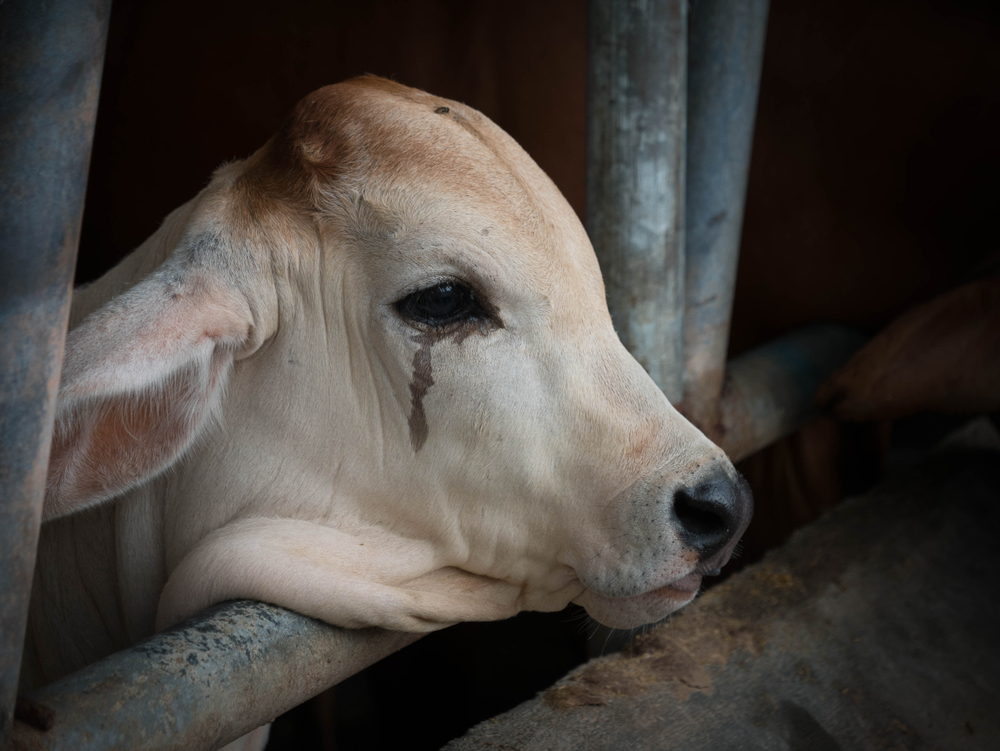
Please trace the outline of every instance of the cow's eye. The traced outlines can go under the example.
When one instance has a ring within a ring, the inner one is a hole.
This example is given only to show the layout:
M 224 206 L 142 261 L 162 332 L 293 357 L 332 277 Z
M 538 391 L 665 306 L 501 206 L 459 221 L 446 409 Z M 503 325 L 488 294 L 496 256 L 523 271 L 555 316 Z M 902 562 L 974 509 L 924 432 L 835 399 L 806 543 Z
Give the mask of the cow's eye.
M 414 292 L 396 302 L 394 306 L 398 313 L 406 320 L 438 328 L 462 321 L 482 319 L 488 315 L 472 289 L 457 282 L 442 282 Z

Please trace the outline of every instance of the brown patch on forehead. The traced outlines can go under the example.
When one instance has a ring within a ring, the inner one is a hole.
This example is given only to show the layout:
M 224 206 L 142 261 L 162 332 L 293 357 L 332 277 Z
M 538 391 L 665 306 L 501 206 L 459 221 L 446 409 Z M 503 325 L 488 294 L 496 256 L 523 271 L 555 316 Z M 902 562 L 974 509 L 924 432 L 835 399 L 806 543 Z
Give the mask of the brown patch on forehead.
M 303 224 L 303 231 L 314 231 L 317 218 L 379 241 L 426 220 L 421 210 L 443 205 L 451 213 L 463 206 L 468 216 L 482 215 L 491 233 L 507 228 L 509 236 L 518 236 L 521 247 L 550 256 L 553 223 L 533 177 L 537 169 L 509 137 L 476 110 L 382 79 L 367 76 L 319 89 L 300 100 L 276 135 L 246 162 L 240 184 L 249 225 L 268 213 L 286 225 L 290 220 Z M 540 182 L 543 193 L 548 183 Z
M 407 105 L 433 106 L 438 102 L 428 94 L 377 77 L 363 77 L 319 89 L 300 100 L 284 123 L 278 137 L 288 158 L 316 176 L 334 177 L 345 172 L 374 165 L 380 157 L 390 153 L 400 137 L 405 137 L 411 128 L 411 118 L 406 117 Z
M 478 112 L 390 81 L 374 77 L 363 77 L 317 90 L 299 101 L 267 149 L 261 167 L 285 175 L 281 181 L 318 208 L 323 208 L 325 192 L 338 182 L 348 189 L 376 194 L 399 186 L 407 190 L 460 191 L 462 195 L 480 195 L 486 205 L 514 199 L 518 216 L 540 211 L 532 191 L 501 143 L 507 138 Z M 473 136 L 474 143 L 462 138 L 463 133 Z M 457 130 L 447 126 L 446 121 L 458 126 Z

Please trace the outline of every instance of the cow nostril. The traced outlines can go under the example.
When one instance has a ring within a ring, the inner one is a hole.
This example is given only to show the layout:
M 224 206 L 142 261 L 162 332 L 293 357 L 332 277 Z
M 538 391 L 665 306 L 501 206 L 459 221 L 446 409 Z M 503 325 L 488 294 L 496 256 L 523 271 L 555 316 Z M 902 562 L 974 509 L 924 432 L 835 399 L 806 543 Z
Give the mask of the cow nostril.
M 714 575 L 729 559 L 737 542 L 748 526 L 753 512 L 753 498 L 747 483 L 731 466 L 716 467 L 700 473 L 700 483 L 674 487 L 670 523 L 685 546 L 698 555 L 700 574 Z
M 699 495 L 698 489 L 682 489 L 677 491 L 674 500 L 674 512 L 680 527 L 680 531 L 686 542 L 701 553 L 712 553 L 722 547 L 731 536 L 733 524 L 732 515 L 726 505 L 718 499 Z

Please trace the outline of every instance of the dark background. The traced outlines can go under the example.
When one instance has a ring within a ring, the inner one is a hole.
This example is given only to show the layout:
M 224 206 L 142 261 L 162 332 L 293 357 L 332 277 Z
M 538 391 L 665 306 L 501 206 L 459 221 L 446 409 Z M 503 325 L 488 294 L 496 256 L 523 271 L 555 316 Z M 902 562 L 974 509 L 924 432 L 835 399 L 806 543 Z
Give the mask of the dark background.
M 905 309 L 971 277 L 987 255 L 995 252 L 1000 158 L 1000 3 L 908 0 L 772 0 L 734 312 L 731 351 L 734 355 L 804 323 L 834 320 L 872 334 Z M 351 3 L 308 1 L 114 0 L 77 273 L 79 283 L 98 277 L 151 234 L 169 211 L 193 197 L 220 163 L 250 155 L 273 134 L 296 101 L 313 89 L 363 73 L 374 73 L 475 106 L 509 132 L 544 168 L 583 217 L 585 162 L 585 2 L 578 0 L 490 2 L 422 0 Z M 269 749 L 436 749 L 471 725 L 532 696 L 586 657 L 590 623 L 574 608 L 558 615 L 527 614 L 503 623 L 461 625 L 425 639 L 278 720 Z M 848 493 L 861 491 L 880 476 L 888 434 L 886 425 L 844 425 L 825 418 L 741 464 L 755 491 L 758 508 L 743 561 L 750 560 Z M 895 429 L 895 442 L 930 440 L 949 422 L 931 421 Z

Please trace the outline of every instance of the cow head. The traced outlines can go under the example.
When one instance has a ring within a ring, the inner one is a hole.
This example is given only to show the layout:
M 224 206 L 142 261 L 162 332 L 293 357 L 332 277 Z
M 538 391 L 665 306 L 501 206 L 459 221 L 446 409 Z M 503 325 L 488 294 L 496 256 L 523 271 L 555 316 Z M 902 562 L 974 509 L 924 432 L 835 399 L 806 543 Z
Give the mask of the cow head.
M 269 600 L 339 624 L 426 630 L 457 621 L 504 617 L 523 609 L 556 610 L 574 600 L 602 623 L 629 628 L 661 618 L 693 598 L 703 575 L 724 565 L 749 520 L 752 504 L 744 483 L 721 451 L 679 415 L 618 339 L 612 327 L 595 254 L 574 212 L 538 166 L 499 128 L 471 108 L 370 77 L 322 89 L 300 102 L 278 135 L 250 159 L 222 168 L 202 195 L 170 218 L 158 236 L 163 262 L 88 317 L 69 337 L 45 514 L 56 516 L 153 482 L 162 498 L 169 580 L 159 624 L 166 625 L 213 601 L 238 596 Z

